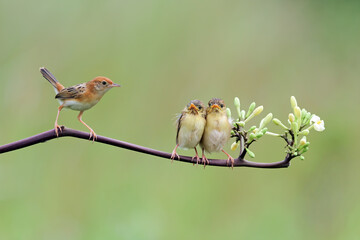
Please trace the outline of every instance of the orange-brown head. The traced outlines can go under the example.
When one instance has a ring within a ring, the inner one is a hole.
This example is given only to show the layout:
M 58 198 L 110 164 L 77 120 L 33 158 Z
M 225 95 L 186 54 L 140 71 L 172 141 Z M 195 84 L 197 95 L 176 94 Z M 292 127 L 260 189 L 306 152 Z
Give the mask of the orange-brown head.
M 115 87 L 120 87 L 120 85 L 118 84 L 113 83 L 110 79 L 102 76 L 97 76 L 99 77 L 95 77 L 94 79 L 87 83 L 88 86 L 94 90 L 92 91 L 94 91 L 102 95 L 112 88 Z

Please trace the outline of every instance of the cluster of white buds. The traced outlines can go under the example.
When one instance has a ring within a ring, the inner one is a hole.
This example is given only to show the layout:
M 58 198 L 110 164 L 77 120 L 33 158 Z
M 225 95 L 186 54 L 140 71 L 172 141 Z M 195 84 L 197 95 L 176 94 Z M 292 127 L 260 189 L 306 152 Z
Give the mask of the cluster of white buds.
M 264 107 L 260 106 L 256 107 L 256 103 L 254 102 L 251 103 L 247 111 L 241 109 L 240 99 L 235 96 L 234 103 L 236 109 L 237 115 L 233 122 L 234 128 L 231 135 L 234 135 L 236 130 L 241 136 L 247 136 L 246 141 L 247 145 L 248 144 L 256 140 L 257 140 L 267 133 L 268 129 L 267 130 L 266 125 L 272 121 L 273 115 L 271 112 L 266 117 L 262 119 L 258 127 L 256 126 L 252 126 L 247 130 L 245 130 L 246 124 L 252 119 L 263 111 Z M 232 144 L 230 149 L 235 150 L 240 146 L 240 139 L 238 137 Z M 255 154 L 247 148 L 245 148 L 250 157 L 255 157 Z
M 246 152 L 251 157 L 255 157 L 255 154 L 248 149 L 248 146 L 254 141 L 258 140 L 264 135 L 280 137 L 284 138 L 287 142 L 287 152 L 293 156 L 300 156 L 301 160 L 305 158 L 301 155 L 309 150 L 309 143 L 306 138 L 312 128 L 318 131 L 325 131 L 324 122 L 318 116 L 309 112 L 305 108 L 301 109 L 298 105 L 295 97 L 293 95 L 290 100 L 292 111 L 288 116 L 288 124 L 284 124 L 278 119 L 273 117 L 272 113 L 267 114 L 260 122 L 259 126 L 253 125 L 247 130 L 245 130 L 245 126 L 251 119 L 260 114 L 264 110 L 263 106 L 256 107 L 255 102 L 251 103 L 247 111 L 241 109 L 240 100 L 235 96 L 234 103 L 236 110 L 237 116 L 233 121 L 232 137 L 236 137 L 236 141 L 231 144 L 231 150 L 236 150 L 241 145 L 239 140 L 243 139 L 246 142 L 243 142 L 242 146 Z M 281 127 L 285 130 L 285 134 L 281 134 L 269 132 L 266 125 L 272 121 L 277 125 Z M 231 117 L 231 113 L 230 109 L 227 109 L 229 120 Z M 291 140 L 287 139 L 288 133 L 292 138 Z
M 295 97 L 293 95 L 290 99 L 290 101 L 293 112 L 289 114 L 288 118 L 288 122 L 289 126 L 287 126 L 280 121 L 280 120 L 276 118 L 272 119 L 275 124 L 283 128 L 293 136 L 293 141 L 292 146 L 288 146 L 289 148 L 289 152 L 295 156 L 299 156 L 304 153 L 310 149 L 308 147 L 310 143 L 306 141 L 306 136 L 309 134 L 310 130 L 314 128 L 317 131 L 324 131 L 325 129 L 324 125 L 324 121 L 319 118 L 316 114 L 312 114 L 305 109 L 301 109 L 298 105 Z M 298 140 L 300 135 L 303 136 L 300 141 Z M 300 159 L 304 159 L 303 155 Z

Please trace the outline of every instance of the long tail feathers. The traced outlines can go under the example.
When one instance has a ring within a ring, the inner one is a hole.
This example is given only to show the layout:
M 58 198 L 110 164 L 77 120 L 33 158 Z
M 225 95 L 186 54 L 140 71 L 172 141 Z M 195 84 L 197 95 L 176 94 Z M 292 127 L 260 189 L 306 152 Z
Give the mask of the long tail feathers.
M 64 87 L 63 85 L 59 83 L 51 72 L 44 67 L 42 67 L 41 66 L 40 71 L 44 78 L 50 82 L 53 86 L 55 88 L 55 92 L 57 93 L 63 89 Z

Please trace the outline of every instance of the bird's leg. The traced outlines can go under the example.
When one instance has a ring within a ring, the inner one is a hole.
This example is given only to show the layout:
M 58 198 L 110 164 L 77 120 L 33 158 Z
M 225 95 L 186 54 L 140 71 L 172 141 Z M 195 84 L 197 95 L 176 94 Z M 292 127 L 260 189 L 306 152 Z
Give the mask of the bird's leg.
M 208 164 L 209 164 L 209 160 L 207 159 L 205 155 L 205 151 L 203 147 L 202 149 L 202 160 L 204 164 L 204 169 L 207 163 Z
M 93 139 L 93 143 L 97 137 L 97 136 L 93 130 L 93 129 L 88 126 L 83 120 L 82 122 L 82 116 L 84 111 L 80 111 L 79 115 L 78 116 L 78 120 L 87 127 L 90 131 L 90 134 L 89 141 L 92 137 Z
M 58 136 L 56 137 L 60 136 L 58 134 L 58 129 L 59 129 L 61 133 L 62 131 L 62 130 L 60 126 L 58 124 L 58 120 L 60 112 L 64 106 L 62 105 L 60 106 L 59 106 L 57 115 L 55 123 L 55 127 L 54 127 L 56 135 Z
M 200 160 L 199 155 L 198 157 L 198 153 L 196 147 L 194 147 L 194 149 L 196 153 L 197 154 L 193 157 L 192 158 L 192 162 L 196 157 L 196 164 L 198 164 Z
M 179 146 L 179 144 L 177 144 L 172 152 L 170 160 L 171 159 L 172 159 L 172 163 L 175 158 L 175 155 L 179 161 L 180 159 L 179 153 L 178 155 L 176 151 Z
M 233 158 L 226 152 L 222 149 L 220 150 L 225 153 L 228 157 L 227 162 L 227 167 L 229 163 L 229 161 L 231 161 L 231 166 L 233 169 L 234 165 L 234 158 Z

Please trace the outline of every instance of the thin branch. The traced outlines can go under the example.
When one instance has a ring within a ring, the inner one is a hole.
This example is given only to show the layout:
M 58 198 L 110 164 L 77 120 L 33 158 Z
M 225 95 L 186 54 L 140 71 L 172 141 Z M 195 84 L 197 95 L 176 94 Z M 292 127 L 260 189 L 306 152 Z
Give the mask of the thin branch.
M 16 150 L 30 146 L 50 140 L 57 138 L 55 131 L 53 129 L 12 143 L 0 146 L 0 154 Z M 114 139 L 102 136 L 98 136 L 95 141 L 98 142 L 118 147 L 159 157 L 163 158 L 170 159 L 171 153 L 164 152 L 149 148 Z M 244 159 L 237 158 L 234 163 L 234 167 L 242 167 L 265 168 L 285 168 L 289 166 L 292 158 L 294 158 L 289 155 L 287 155 L 283 161 L 276 162 L 270 163 L 260 163 L 248 161 Z M 62 127 L 62 131 L 59 133 L 59 137 L 73 137 L 87 140 L 89 141 L 90 134 L 88 133 L 72 129 Z M 209 166 L 219 166 L 226 167 L 226 159 L 209 159 Z M 189 163 L 193 163 L 191 157 L 185 156 L 180 156 L 180 160 L 176 159 L 174 161 L 180 161 Z

